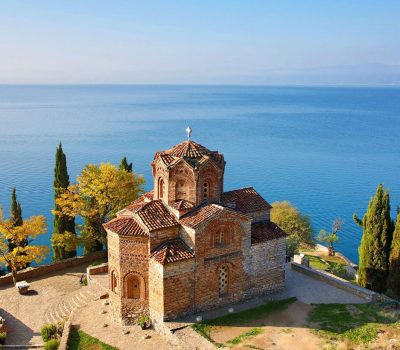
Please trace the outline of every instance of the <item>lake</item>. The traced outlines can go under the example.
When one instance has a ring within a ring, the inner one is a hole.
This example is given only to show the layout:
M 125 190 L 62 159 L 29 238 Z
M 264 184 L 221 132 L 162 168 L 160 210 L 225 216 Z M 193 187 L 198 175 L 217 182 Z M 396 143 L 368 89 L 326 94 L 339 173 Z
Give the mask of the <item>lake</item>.
M 393 213 L 400 202 L 400 88 L 278 87 L 224 86 L 113 86 L 104 85 L 72 86 L 4 86 L 0 87 L 0 203 L 8 214 L 12 187 L 16 187 L 24 216 L 44 214 L 48 217 L 48 233 L 36 242 L 49 245 L 52 228 L 53 186 L 53 172 L 56 147 L 61 140 L 67 157 L 70 178 L 72 182 L 87 163 L 111 162 L 118 165 L 124 155 L 133 163 L 135 172 L 145 174 L 147 191 L 151 189 L 152 183 L 150 164 L 156 151 L 166 149 L 186 139 L 185 129 L 189 124 L 193 130 L 192 139 L 213 150 L 219 150 L 226 158 L 225 190 L 252 186 L 270 202 L 288 200 L 310 217 L 316 234 L 321 228 L 330 229 L 333 218 L 342 217 L 345 223 L 336 248 L 357 263 L 361 230 L 353 223 L 352 216 L 355 211 L 362 216 L 379 182 L 390 189 Z

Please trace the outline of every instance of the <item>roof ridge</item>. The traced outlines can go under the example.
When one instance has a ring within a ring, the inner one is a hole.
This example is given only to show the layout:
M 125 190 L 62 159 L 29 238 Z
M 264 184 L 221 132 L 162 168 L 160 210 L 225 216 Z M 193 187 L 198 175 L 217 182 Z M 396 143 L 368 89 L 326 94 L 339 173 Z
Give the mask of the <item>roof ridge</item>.
M 222 192 L 225 193 L 233 192 L 243 190 L 249 189 L 253 189 L 254 190 L 258 193 L 253 186 L 248 186 L 250 187 L 244 187 L 231 190 Z

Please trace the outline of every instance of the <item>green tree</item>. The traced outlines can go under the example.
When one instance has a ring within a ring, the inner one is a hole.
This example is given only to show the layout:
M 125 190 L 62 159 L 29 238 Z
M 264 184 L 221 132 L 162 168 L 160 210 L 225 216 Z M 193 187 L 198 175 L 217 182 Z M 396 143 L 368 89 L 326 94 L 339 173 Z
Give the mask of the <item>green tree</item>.
M 11 206 L 10 215 L 11 213 L 10 222 L 14 227 L 15 227 L 23 225 L 22 211 L 20 203 L 17 199 L 16 190 L 15 186 L 12 191 Z M 8 245 L 9 247 L 9 251 L 11 252 L 15 247 L 15 245 L 10 241 Z M 21 246 L 25 247 L 28 243 L 28 240 L 23 240 L 25 241 L 21 241 Z M 28 263 L 24 268 L 30 266 Z M 8 267 L 8 270 L 11 271 L 11 267 Z
M 91 164 L 87 165 L 78 177 L 77 184 L 70 185 L 59 197 L 56 202 L 60 209 L 52 213 L 62 216 L 70 216 L 68 217 L 81 216 L 84 220 L 84 224 L 79 238 L 79 242 L 84 245 L 85 253 L 101 250 L 106 243 L 106 233 L 102 225 L 115 216 L 118 211 L 122 209 L 138 197 L 143 191 L 144 180 L 142 176 L 122 170 L 111 164 L 103 162 L 100 166 Z M 63 246 L 66 244 L 59 239 L 59 245 Z
M 296 236 L 292 235 L 290 236 L 288 236 L 286 240 L 286 255 L 291 257 L 295 256 L 294 255 L 299 253 L 300 243 L 299 239 Z
M 343 220 L 339 218 L 337 218 L 333 221 L 331 233 L 326 231 L 327 230 L 322 229 L 319 234 L 318 239 L 319 240 L 328 244 L 328 251 L 330 256 L 335 256 L 336 253 L 334 247 L 334 243 L 335 243 L 339 241 L 338 232 L 341 231 L 343 224 Z
M 298 238 L 300 244 L 311 247 L 315 245 L 311 223 L 309 217 L 300 213 L 298 209 L 294 207 L 291 203 L 287 201 L 277 202 L 272 203 L 271 217 L 271 221 L 275 223 L 287 233 L 294 236 Z
M 56 214 L 54 215 L 53 228 L 52 243 L 54 255 L 54 260 L 59 260 L 76 256 L 76 249 L 73 249 L 74 237 L 73 235 L 76 235 L 75 226 L 75 218 L 67 216 L 60 216 Z M 57 200 L 62 192 L 63 193 L 68 187 L 70 183 L 67 168 L 66 156 L 63 151 L 61 141 L 58 147 L 57 147 L 55 160 L 54 177 L 54 185 L 55 211 L 59 211 Z M 72 240 L 71 245 L 67 241 L 68 239 Z M 64 242 L 64 244 L 59 244 L 60 240 Z M 64 237 L 60 237 L 60 235 L 65 235 Z
M 398 210 L 397 218 L 394 232 L 392 241 L 391 250 L 389 258 L 389 273 L 387 283 L 390 290 L 400 299 L 400 211 Z
M 16 190 L 16 188 L 14 187 L 12 192 L 11 211 L 11 220 L 14 226 L 20 226 L 23 224 L 22 211 L 21 207 L 20 202 L 17 201 Z
M 119 166 L 119 169 L 122 170 L 126 170 L 126 171 L 131 173 L 133 171 L 132 168 L 133 167 L 132 163 L 128 163 L 127 158 L 125 157 L 123 157 Z
M 389 192 L 380 184 L 377 189 L 375 196 L 370 200 L 367 211 L 361 221 L 355 213 L 353 217 L 356 223 L 363 228 L 363 234 L 359 251 L 358 283 L 362 286 L 373 290 L 380 293 L 386 291 L 386 280 L 388 275 L 389 259 L 393 228 L 393 224 L 390 217 L 390 201 Z

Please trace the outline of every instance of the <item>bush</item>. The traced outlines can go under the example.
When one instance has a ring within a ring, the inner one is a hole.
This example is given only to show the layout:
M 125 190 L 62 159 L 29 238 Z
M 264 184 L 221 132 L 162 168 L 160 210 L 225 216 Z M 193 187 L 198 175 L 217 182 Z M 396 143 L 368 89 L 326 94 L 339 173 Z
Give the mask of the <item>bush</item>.
M 92 267 L 97 266 L 103 263 L 99 261 L 93 261 L 92 263 L 88 265 L 88 267 Z
M 7 334 L 6 332 L 0 332 L 0 345 L 4 345 L 5 343 L 6 338 Z
M 143 328 L 146 328 L 147 327 L 150 320 L 149 316 L 145 314 L 141 314 L 138 319 L 138 325 Z
M 46 324 L 42 326 L 41 333 L 42 338 L 44 342 L 48 342 L 48 341 L 57 337 L 57 326 L 54 324 Z
M 44 350 L 57 350 L 60 344 L 60 341 L 57 339 L 51 339 L 45 343 L 44 346 Z
M 339 277 L 347 280 L 351 280 L 351 276 L 349 276 L 349 275 L 342 264 L 336 264 L 330 268 L 329 272 Z

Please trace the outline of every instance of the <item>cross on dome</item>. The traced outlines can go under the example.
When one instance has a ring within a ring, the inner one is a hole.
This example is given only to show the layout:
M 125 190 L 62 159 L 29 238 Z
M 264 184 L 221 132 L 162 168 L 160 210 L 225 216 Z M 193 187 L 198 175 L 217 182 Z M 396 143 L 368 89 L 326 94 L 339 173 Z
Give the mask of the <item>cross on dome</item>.
M 192 134 L 192 130 L 189 125 L 186 130 L 188 140 L 190 140 L 191 132 Z

